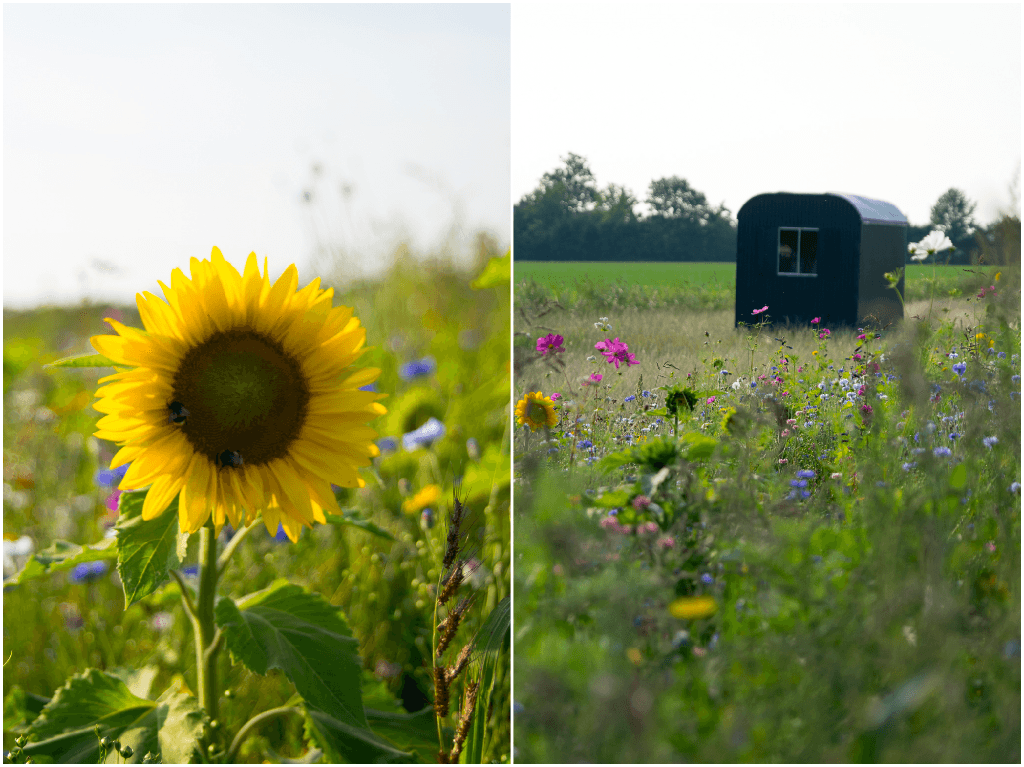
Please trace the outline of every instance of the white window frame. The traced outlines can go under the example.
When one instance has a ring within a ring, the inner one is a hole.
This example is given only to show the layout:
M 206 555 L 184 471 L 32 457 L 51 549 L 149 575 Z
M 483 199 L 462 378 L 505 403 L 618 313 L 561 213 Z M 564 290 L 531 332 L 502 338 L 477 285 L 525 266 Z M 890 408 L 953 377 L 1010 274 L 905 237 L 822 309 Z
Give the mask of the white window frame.
M 804 273 L 800 272 L 800 260 L 802 232 L 806 231 L 819 232 L 818 227 L 799 227 L 781 226 L 778 228 L 777 249 L 777 276 L 815 278 L 818 276 L 816 271 L 817 265 L 815 260 L 815 272 L 811 273 Z M 782 272 L 780 263 L 781 235 L 782 231 L 795 231 L 798 233 L 796 257 L 797 272 Z

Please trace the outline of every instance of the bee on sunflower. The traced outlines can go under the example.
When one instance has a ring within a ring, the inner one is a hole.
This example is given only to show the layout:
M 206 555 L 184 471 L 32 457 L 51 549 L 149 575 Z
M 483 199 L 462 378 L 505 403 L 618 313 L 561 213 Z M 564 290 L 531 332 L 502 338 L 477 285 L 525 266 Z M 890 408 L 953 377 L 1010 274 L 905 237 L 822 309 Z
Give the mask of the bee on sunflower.
M 385 395 L 361 390 L 379 377 L 379 369 L 351 367 L 364 351 L 365 331 L 350 307 L 332 307 L 333 290 L 319 288 L 319 277 L 300 291 L 294 263 L 272 284 L 265 259 L 262 275 L 252 252 L 241 274 L 215 247 L 209 260 L 191 259 L 191 280 L 179 268 L 172 272 L 170 287 L 160 282 L 166 302 L 148 292 L 136 295 L 144 331 L 107 319 L 117 335 L 93 336 L 92 347 L 124 369 L 103 379 L 95 409 L 105 414 L 95 435 L 121 446 L 110 467 L 131 463 L 119 486 L 123 489 L 150 487 L 141 514 L 146 521 L 160 516 L 177 496 L 181 532 L 197 532 L 211 517 L 217 533 L 228 519 L 236 530 L 260 515 L 271 535 L 281 526 L 293 542 L 304 527 L 326 522 L 325 511 L 340 514 L 331 486 L 363 487 L 358 471 L 379 454 L 369 422 L 387 411 L 377 401 Z
M 545 397 L 541 391 L 529 392 L 516 404 L 515 414 L 518 422 L 534 431 L 543 427 L 553 427 L 557 422 L 554 403 L 550 397 Z

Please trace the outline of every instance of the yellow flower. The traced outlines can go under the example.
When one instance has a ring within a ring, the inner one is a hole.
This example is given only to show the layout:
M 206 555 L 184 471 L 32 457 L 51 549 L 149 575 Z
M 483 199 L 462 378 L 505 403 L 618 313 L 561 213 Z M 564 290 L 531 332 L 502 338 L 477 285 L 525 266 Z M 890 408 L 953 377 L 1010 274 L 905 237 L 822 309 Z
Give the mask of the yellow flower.
M 419 512 L 424 508 L 437 502 L 441 496 L 441 488 L 435 484 L 431 484 L 424 487 L 413 497 L 403 502 L 403 511 L 407 514 L 415 514 Z
M 534 431 L 544 426 L 551 427 L 557 423 L 557 417 L 555 413 L 553 401 L 539 391 L 535 393 L 528 393 L 517 404 L 515 411 L 517 421 L 521 424 L 529 426 Z
M 997 272 L 994 278 L 994 281 L 999 281 L 1001 277 L 1001 272 Z
M 694 597 L 681 597 L 672 602 L 668 609 L 672 616 L 681 619 L 699 619 L 709 617 L 717 611 L 717 604 L 712 596 L 696 596 Z
M 319 278 L 297 292 L 298 274 L 292 264 L 276 282 L 270 282 L 266 262 L 261 276 L 255 253 L 250 254 L 242 275 L 214 247 L 210 260 L 191 259 L 191 281 L 178 269 L 173 270 L 170 288 L 160 283 L 168 303 L 147 292 L 136 297 L 145 332 L 108 319 L 117 334 L 92 337 L 95 349 L 127 369 L 102 379 L 95 408 L 107 415 L 99 421 L 96 436 L 121 445 L 111 468 L 132 462 L 119 486 L 123 489 L 150 487 L 141 512 L 146 521 L 158 517 L 178 495 L 180 531 L 195 532 L 211 518 L 218 532 L 227 519 L 237 529 L 261 513 L 264 523 L 273 534 L 280 524 L 293 542 L 303 527 L 326 522 L 324 511 L 340 513 L 330 484 L 359 488 L 365 484 L 356 471 L 379 452 L 373 442 L 377 433 L 366 424 L 387 410 L 376 401 L 384 395 L 359 390 L 379 377 L 379 369 L 350 367 L 364 351 L 365 331 L 349 307 L 332 307 L 333 289 L 319 289 Z

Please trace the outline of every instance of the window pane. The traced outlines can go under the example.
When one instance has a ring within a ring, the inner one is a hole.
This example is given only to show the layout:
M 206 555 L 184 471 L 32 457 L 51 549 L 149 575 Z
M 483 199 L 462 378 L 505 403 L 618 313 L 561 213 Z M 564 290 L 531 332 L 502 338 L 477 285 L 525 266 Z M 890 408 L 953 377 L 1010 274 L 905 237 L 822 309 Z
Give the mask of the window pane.
M 816 265 L 817 238 L 818 232 L 813 231 L 803 230 L 800 234 L 800 272 L 804 274 L 817 274 Z
M 799 231 L 791 229 L 780 229 L 779 235 L 778 268 L 778 273 L 793 273 L 797 272 L 797 256 Z

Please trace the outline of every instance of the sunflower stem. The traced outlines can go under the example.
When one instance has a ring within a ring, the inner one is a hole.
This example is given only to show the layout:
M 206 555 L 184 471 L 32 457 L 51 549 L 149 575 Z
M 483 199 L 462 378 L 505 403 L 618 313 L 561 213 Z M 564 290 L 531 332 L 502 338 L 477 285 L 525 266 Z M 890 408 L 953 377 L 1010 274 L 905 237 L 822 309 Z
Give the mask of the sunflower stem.
M 214 619 L 214 605 L 218 575 L 218 566 L 216 540 L 212 521 L 208 521 L 200 530 L 200 558 L 201 568 L 198 601 L 196 608 L 197 625 L 196 638 L 197 684 L 199 696 L 199 706 L 205 710 L 210 720 L 217 720 L 219 696 L 216 675 L 216 660 L 220 642 Z
M 235 550 L 248 533 L 258 525 L 261 520 L 257 518 L 251 523 L 238 530 L 228 543 L 217 561 L 218 573 L 218 579 L 222 576 L 227 564 Z

